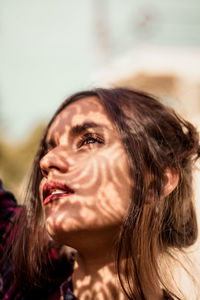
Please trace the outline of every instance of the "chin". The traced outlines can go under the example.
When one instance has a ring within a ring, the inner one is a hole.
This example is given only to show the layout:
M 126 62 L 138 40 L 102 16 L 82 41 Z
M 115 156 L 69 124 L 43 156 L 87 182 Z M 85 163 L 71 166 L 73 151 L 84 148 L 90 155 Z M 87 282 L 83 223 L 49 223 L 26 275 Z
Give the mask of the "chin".
M 45 227 L 48 233 L 52 239 L 58 242 L 63 245 L 67 245 L 71 247 L 74 247 L 74 242 L 81 238 L 83 238 L 83 231 L 84 231 L 81 225 L 73 219 L 68 218 L 68 221 L 63 222 L 63 221 L 59 223 L 58 220 L 54 222 L 52 218 L 47 218 Z

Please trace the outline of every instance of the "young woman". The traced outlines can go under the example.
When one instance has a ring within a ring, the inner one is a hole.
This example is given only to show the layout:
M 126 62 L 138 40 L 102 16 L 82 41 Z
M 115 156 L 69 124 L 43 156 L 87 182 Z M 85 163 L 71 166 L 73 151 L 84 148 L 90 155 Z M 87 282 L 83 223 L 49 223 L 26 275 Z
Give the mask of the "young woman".
M 52 270 L 56 270 L 61 284 L 61 292 L 45 296 L 41 299 L 75 299 L 138 299 L 155 300 L 179 298 L 169 290 L 161 275 L 159 260 L 164 254 L 169 254 L 171 249 L 182 249 L 193 244 L 197 237 L 197 223 L 192 200 L 192 167 L 194 162 L 200 155 L 198 134 L 192 125 L 179 117 L 171 110 L 152 97 L 143 92 L 121 88 L 114 89 L 98 89 L 77 93 L 66 100 L 55 114 L 47 127 L 34 163 L 34 167 L 30 183 L 29 206 L 20 221 L 18 237 L 13 252 L 15 262 L 16 285 L 24 287 L 24 296 L 27 290 L 42 291 L 44 286 L 50 286 L 55 280 Z M 72 276 L 69 276 L 69 271 L 59 266 L 60 276 L 57 268 L 51 262 L 49 255 L 44 256 L 47 246 L 46 230 L 53 240 L 60 245 L 66 245 L 77 249 L 77 255 Z M 51 275 L 44 266 L 51 265 Z

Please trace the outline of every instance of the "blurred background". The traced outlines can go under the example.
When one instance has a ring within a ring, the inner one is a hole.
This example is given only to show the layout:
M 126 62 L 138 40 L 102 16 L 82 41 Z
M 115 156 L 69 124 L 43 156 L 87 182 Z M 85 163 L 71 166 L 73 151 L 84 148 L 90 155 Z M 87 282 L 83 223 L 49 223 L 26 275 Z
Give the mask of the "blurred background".
M 174 107 L 180 113 L 199 126 L 200 122 L 200 0 L 170 0 L 166 1 L 154 0 L 86 0 L 82 1 L 74 0 L 17 0 L 0 0 L 0 7 L 0 176 L 3 180 L 5 187 L 12 190 L 19 199 L 31 168 L 32 161 L 45 125 L 60 103 L 70 94 L 79 90 L 91 88 L 95 86 L 127 86 L 142 89 L 161 97 L 162 101 Z

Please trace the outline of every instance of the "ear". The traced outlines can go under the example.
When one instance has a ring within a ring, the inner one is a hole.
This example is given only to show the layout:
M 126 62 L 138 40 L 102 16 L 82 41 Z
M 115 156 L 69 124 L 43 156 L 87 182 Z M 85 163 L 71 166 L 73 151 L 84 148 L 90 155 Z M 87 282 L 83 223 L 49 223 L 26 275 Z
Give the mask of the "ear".
M 164 182 L 163 193 L 164 197 L 166 197 L 177 187 L 179 180 L 179 175 L 176 169 L 174 168 L 166 168 L 164 174 Z

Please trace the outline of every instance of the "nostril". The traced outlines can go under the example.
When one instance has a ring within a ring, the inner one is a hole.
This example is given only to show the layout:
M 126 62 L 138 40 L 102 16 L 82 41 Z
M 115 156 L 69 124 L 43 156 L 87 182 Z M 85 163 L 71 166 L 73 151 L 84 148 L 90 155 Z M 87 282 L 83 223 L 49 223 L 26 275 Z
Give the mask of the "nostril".
M 45 177 L 49 176 L 48 175 L 49 167 L 49 162 L 45 157 L 44 155 L 40 161 L 40 168 L 41 174 Z
M 48 175 L 48 172 L 44 169 L 41 168 L 40 170 L 42 175 L 45 177 L 49 176 Z

